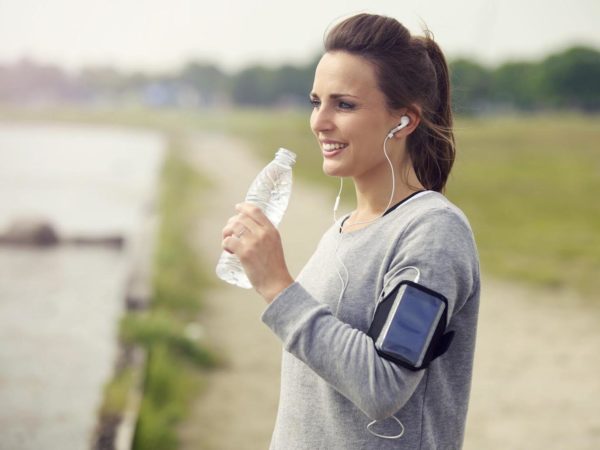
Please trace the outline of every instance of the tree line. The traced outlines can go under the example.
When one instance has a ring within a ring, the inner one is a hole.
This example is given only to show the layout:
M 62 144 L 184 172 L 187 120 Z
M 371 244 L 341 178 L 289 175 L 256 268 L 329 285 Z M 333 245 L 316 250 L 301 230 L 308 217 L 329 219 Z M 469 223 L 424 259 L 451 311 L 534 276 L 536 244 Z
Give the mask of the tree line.
M 126 74 L 109 67 L 92 67 L 83 69 L 76 74 L 69 74 L 59 67 L 23 60 L 11 65 L 0 65 L 0 103 L 30 105 L 69 103 L 117 106 L 127 104 L 139 104 L 154 107 L 206 108 L 235 106 L 252 107 L 309 106 L 308 98 L 318 58 L 307 64 L 272 67 L 253 65 L 233 73 L 227 73 L 214 63 L 199 61 L 190 62 L 175 72 L 156 75 L 140 73 Z M 596 112 L 600 111 L 600 51 L 586 46 L 575 46 L 548 56 L 538 61 L 509 61 L 494 67 L 485 66 L 472 59 L 460 58 L 449 61 L 454 109 L 458 114 L 478 114 L 518 110 L 527 111 L 562 109 Z
M 558 53 L 553 54 L 539 61 L 519 61 L 507 62 L 495 68 L 487 68 L 469 59 L 458 59 L 451 62 L 450 66 L 455 110 L 465 113 L 507 108 L 530 111 L 550 109 L 569 109 L 597 113 L 600 109 L 600 52 L 592 48 L 581 46 L 575 46 Z

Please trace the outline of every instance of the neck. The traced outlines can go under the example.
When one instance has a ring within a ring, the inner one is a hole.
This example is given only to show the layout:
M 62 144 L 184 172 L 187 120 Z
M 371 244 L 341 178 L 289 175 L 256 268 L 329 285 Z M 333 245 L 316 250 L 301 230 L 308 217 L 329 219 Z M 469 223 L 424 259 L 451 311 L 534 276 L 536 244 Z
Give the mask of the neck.
M 413 193 L 424 188 L 418 179 L 411 164 L 408 165 L 409 169 L 407 173 L 401 169 L 401 166 L 396 165 L 394 172 L 396 182 L 393 196 L 391 196 L 392 185 L 391 174 L 389 168 L 386 163 L 388 173 L 386 177 L 381 174 L 375 174 L 371 177 L 353 178 L 355 186 L 357 206 L 350 219 L 354 223 L 372 219 L 382 215 L 391 206 L 399 202 Z

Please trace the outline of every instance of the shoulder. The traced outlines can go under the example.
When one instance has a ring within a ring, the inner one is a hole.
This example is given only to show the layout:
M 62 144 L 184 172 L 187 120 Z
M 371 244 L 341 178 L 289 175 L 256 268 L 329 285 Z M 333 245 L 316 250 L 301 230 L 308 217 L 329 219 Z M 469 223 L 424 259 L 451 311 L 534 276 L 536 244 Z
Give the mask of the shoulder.
M 404 217 L 398 219 L 404 222 L 398 226 L 389 273 L 394 273 L 395 268 L 410 266 L 418 267 L 421 275 L 421 282 L 437 292 L 441 292 L 449 299 L 461 299 L 459 303 L 470 297 L 479 282 L 479 257 L 474 237 L 468 219 L 460 209 L 441 194 L 433 192 L 414 201 L 405 211 Z
M 396 230 L 396 240 L 395 251 L 401 254 L 409 254 L 429 263 L 434 264 L 453 264 L 457 263 L 472 266 L 478 266 L 478 253 L 472 229 L 466 216 L 460 209 L 444 196 L 436 192 L 432 192 L 419 198 L 410 204 Z
M 468 218 L 462 210 L 441 193 L 435 192 L 432 191 L 415 201 L 413 205 L 413 215 L 424 220 L 432 220 L 453 221 L 462 222 L 469 230 L 471 228 Z
M 459 233 L 471 238 L 473 235 L 471 226 L 467 217 L 461 209 L 440 193 L 431 191 L 415 200 L 409 204 L 403 214 L 402 221 L 403 223 L 398 232 L 405 235 L 417 232 L 443 234 L 449 233 L 454 234 Z

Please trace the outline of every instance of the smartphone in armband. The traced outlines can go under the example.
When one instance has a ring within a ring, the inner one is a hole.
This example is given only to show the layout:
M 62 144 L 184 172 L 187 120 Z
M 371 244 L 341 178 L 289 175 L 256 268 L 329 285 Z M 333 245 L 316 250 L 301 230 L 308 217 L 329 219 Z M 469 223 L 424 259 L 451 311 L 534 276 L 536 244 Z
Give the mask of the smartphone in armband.
M 417 283 L 404 279 L 388 292 L 382 292 L 376 308 L 372 323 L 367 333 L 373 340 L 377 353 L 381 356 L 411 370 L 418 370 L 426 368 L 432 360 L 446 352 L 455 332 L 446 332 L 448 301 L 443 295 Z

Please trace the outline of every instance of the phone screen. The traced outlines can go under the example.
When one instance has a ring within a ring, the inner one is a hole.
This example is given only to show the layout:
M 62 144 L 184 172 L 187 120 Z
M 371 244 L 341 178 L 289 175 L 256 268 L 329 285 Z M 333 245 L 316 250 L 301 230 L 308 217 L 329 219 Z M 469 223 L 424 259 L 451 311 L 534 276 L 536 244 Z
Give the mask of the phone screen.
M 377 349 L 396 357 L 404 360 L 418 368 L 423 362 L 428 348 L 445 308 L 445 303 L 437 297 L 411 285 L 403 285 L 399 290 L 381 333 L 376 342 Z

